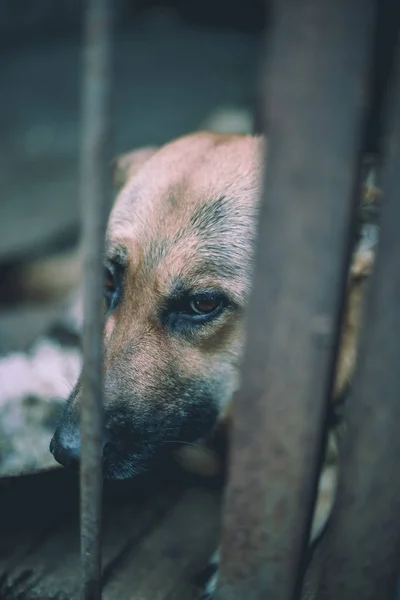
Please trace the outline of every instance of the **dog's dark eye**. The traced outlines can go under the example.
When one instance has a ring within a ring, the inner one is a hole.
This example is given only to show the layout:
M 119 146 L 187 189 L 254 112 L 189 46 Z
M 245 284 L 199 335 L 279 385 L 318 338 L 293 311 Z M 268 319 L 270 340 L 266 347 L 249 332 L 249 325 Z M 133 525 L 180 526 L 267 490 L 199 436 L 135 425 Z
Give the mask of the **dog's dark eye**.
M 178 295 L 169 299 L 164 308 L 161 314 L 161 319 L 171 331 L 190 334 L 194 328 L 204 325 L 220 316 L 225 309 L 230 307 L 230 302 L 227 296 L 220 291 L 208 290 L 196 293 L 182 292 Z
M 204 322 L 219 315 L 227 304 L 227 299 L 223 294 L 216 292 L 203 292 L 186 297 L 180 301 L 177 312 L 183 316 L 197 322 Z
M 109 268 L 105 267 L 104 272 L 104 295 L 108 310 L 112 311 L 115 306 L 118 294 L 118 287 L 115 275 Z
M 217 311 L 222 305 L 222 298 L 214 296 L 196 296 L 190 300 L 189 305 L 190 310 L 194 315 L 198 315 L 203 316 L 209 315 Z

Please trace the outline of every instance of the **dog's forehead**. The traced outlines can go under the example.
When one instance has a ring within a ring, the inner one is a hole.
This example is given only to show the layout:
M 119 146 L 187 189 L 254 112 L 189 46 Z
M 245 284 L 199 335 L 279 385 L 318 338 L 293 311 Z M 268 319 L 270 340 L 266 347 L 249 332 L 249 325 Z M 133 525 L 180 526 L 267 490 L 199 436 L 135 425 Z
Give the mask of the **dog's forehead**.
M 226 279 L 242 276 L 249 260 L 260 188 L 260 161 L 262 157 L 261 139 L 249 136 L 222 136 L 202 135 L 184 138 L 164 147 L 152 157 L 124 188 L 118 199 L 110 219 L 107 238 L 109 248 L 126 248 L 127 262 L 131 263 L 140 260 L 141 264 L 151 268 L 162 265 L 162 278 L 169 279 L 176 273 L 181 274 L 189 269 L 218 273 Z
M 174 229 L 188 228 L 200 226 L 204 229 L 208 218 L 214 229 L 218 224 L 223 225 L 223 216 L 234 218 L 243 212 L 243 216 L 250 215 L 254 210 L 258 199 L 260 178 L 260 162 L 262 147 L 260 138 L 249 136 L 233 136 L 210 134 L 196 134 L 182 138 L 163 147 L 153 156 L 127 184 L 118 197 L 109 222 L 108 235 L 114 237 L 118 235 L 136 237 L 158 235 L 164 230 L 172 234 Z

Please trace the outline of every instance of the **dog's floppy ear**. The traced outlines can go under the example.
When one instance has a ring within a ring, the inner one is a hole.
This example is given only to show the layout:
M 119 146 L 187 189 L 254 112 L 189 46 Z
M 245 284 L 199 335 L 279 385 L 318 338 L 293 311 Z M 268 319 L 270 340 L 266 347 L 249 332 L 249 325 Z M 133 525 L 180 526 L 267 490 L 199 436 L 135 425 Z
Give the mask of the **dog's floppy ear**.
M 157 150 L 157 147 L 148 146 L 146 147 L 140 148 L 128 153 L 123 154 L 117 157 L 114 160 L 112 164 L 113 174 L 113 180 L 115 188 L 118 190 L 122 188 L 130 177 L 136 173 L 150 158 Z

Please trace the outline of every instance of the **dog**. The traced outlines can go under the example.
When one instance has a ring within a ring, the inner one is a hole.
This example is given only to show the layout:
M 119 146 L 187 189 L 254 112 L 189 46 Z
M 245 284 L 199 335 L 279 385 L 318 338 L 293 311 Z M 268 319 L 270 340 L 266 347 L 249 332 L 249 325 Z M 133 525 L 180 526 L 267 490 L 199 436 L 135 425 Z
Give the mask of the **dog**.
M 107 226 L 104 263 L 105 277 L 104 293 L 106 316 L 104 332 L 104 399 L 105 433 L 103 449 L 104 476 L 108 478 L 121 479 L 131 477 L 148 469 L 168 453 L 182 445 L 182 462 L 191 469 L 190 443 L 206 440 L 221 422 L 229 422 L 233 396 L 238 387 L 245 332 L 245 315 L 251 284 L 254 246 L 266 140 L 261 136 L 199 132 L 178 139 L 159 148 L 147 147 L 121 156 L 115 163 L 115 182 L 118 192 Z M 349 277 L 349 291 L 332 404 L 341 398 L 350 383 L 355 363 L 362 299 L 374 256 L 369 250 L 355 255 Z M 79 411 L 82 385 L 79 379 L 67 404 L 50 446 L 55 459 L 65 466 L 77 465 L 80 452 Z M 331 435 L 329 450 L 321 477 L 310 542 L 316 540 L 326 524 L 333 502 L 337 473 L 337 450 Z M 211 597 L 217 580 L 217 570 L 208 583 L 205 597 Z M 194 469 L 201 470 L 201 463 L 193 461 Z

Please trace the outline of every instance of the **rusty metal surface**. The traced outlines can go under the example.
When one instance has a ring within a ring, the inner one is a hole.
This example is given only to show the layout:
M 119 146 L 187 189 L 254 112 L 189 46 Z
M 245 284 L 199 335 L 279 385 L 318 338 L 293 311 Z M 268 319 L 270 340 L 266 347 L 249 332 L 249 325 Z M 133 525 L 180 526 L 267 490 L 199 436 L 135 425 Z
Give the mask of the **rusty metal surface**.
M 400 311 L 399 307 L 400 289 L 400 273 L 399 269 L 400 243 L 398 228 L 400 217 L 400 63 L 398 59 L 396 84 L 391 119 L 386 122 L 388 133 L 385 168 L 382 181 L 384 193 L 379 246 L 375 270 L 372 276 L 364 317 L 364 324 L 358 366 L 347 412 L 347 433 L 343 453 L 337 500 L 326 548 L 328 558 L 324 565 L 319 600 L 394 600 L 400 564 L 400 437 L 399 433 L 400 413 Z
M 350 233 L 354 219 L 354 190 L 359 154 L 373 17 L 373 1 L 287 0 L 274 3 L 275 27 L 271 34 L 266 109 L 267 129 L 270 143 L 263 204 L 261 208 L 254 285 L 248 312 L 248 333 L 241 388 L 235 407 L 230 473 L 223 530 L 220 580 L 216 598 L 220 600 L 288 600 L 296 597 L 303 568 L 301 558 L 305 553 L 326 420 L 328 392 L 331 387 L 339 321 L 350 249 Z
M 86 0 L 86 11 L 84 61 L 81 175 L 81 196 L 83 227 L 82 236 L 82 247 L 84 255 L 84 270 L 85 294 L 83 343 L 84 365 L 82 383 L 81 428 L 82 441 L 80 479 L 81 497 L 81 535 L 82 587 L 81 596 L 83 600 L 98 600 L 101 596 L 101 543 L 102 463 L 103 417 L 102 412 L 102 352 L 103 318 L 103 274 L 102 259 L 105 229 L 110 202 L 108 139 L 109 129 L 110 71 L 110 35 L 111 8 L 108 0 Z

